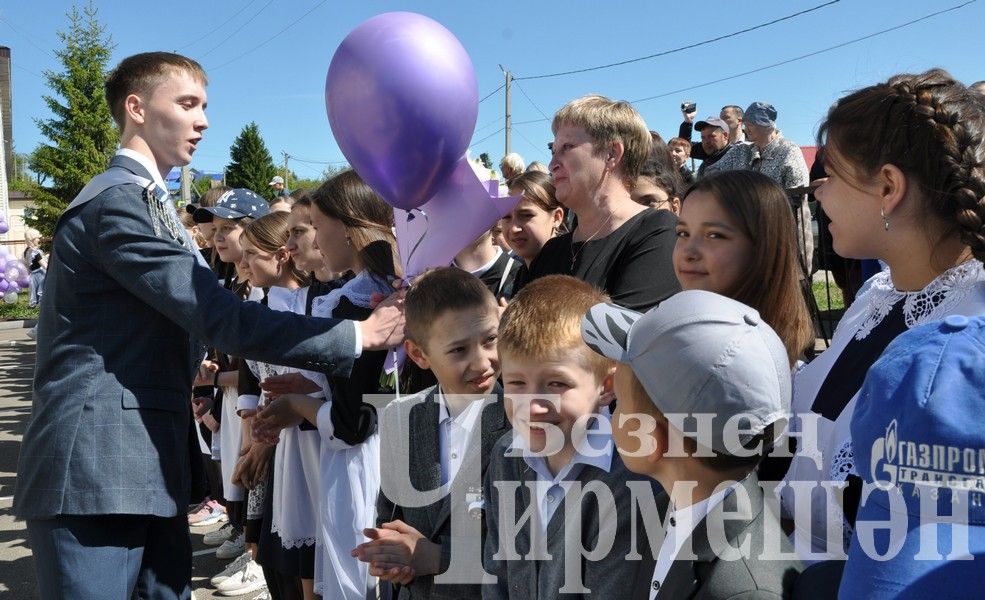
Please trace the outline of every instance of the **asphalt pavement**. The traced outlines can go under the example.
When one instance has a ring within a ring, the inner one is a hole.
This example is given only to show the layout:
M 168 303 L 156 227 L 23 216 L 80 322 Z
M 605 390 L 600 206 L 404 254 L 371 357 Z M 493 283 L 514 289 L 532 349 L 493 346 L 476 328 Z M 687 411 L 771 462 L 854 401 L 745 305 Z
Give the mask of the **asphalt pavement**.
M 35 361 L 35 343 L 28 337 L 26 328 L 0 329 L 0 598 L 15 600 L 38 598 L 37 593 L 33 558 L 28 544 L 24 522 L 15 520 L 12 513 L 12 497 L 16 475 L 16 464 L 21 439 L 30 415 L 31 386 Z M 221 561 L 215 557 L 215 548 L 206 546 L 201 542 L 204 534 L 220 527 L 216 525 L 203 528 L 196 528 L 191 531 L 194 555 L 193 566 L 193 586 L 196 600 L 219 598 L 209 584 L 209 578 L 223 569 L 229 561 Z M 258 592 L 232 598 L 249 600 L 258 595 Z M 3 328 L 10 324 L 0 323 Z

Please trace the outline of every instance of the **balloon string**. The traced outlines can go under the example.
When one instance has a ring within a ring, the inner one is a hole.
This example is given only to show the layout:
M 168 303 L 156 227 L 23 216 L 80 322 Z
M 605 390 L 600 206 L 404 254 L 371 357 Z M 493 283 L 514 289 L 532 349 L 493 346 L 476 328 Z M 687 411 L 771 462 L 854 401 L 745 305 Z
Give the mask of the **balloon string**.
M 425 225 L 423 233 L 416 241 L 408 254 L 407 259 L 408 271 L 409 269 L 413 258 L 418 249 L 423 242 L 429 230 L 429 216 L 422 210 L 416 208 L 411 211 L 418 211 L 425 221 Z M 405 273 L 405 279 L 407 280 L 408 286 L 413 277 L 420 274 L 418 273 Z

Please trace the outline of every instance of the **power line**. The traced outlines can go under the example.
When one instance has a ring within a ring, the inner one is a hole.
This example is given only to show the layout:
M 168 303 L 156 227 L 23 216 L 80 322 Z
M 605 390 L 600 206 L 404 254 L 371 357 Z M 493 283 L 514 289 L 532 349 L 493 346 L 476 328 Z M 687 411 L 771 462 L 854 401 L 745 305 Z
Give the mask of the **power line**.
M 473 135 L 485 129 L 502 121 L 503 117 L 498 117 L 493 120 L 480 127 L 478 127 L 474 130 Z
M 271 4 L 272 4 L 273 0 L 268 0 L 261 8 L 235 30 L 216 45 L 199 56 L 199 59 L 203 58 L 224 44 L 250 23 Z
M 486 136 L 470 145 L 469 148 L 476 146 L 483 142 L 504 131 L 506 127 L 501 127 L 500 129 Z
M 219 30 L 241 14 L 248 8 L 256 2 L 256 0 L 251 0 L 249 2 L 227 19 L 207 33 L 202 34 L 196 37 L 196 39 L 178 48 L 179 50 L 187 48 L 219 31 Z
M 480 104 L 491 97 L 497 93 L 505 87 L 505 83 L 499 87 L 495 90 L 484 97 L 480 100 L 479 100 L 478 104 Z
M 518 135 L 536 151 L 542 151 L 545 147 L 543 146 L 539 148 L 519 130 L 514 130 Z
M 521 93 L 534 108 L 546 119 L 550 119 L 539 107 L 530 97 L 518 83 L 514 79 L 513 83 Z
M 517 122 L 513 122 L 512 125 L 516 126 L 517 125 L 524 125 L 529 124 L 538 123 L 552 120 L 548 117 Z
M 323 165 L 339 165 L 348 164 L 348 161 L 326 161 L 314 160 L 302 159 L 292 155 L 290 157 L 292 161 L 310 164 Z
M 270 37 L 230 60 L 215 67 L 210 68 L 210 71 L 214 71 L 230 64 L 261 48 L 275 39 L 326 3 L 329 0 L 322 0 L 306 12 L 279 31 Z
M 969 0 L 968 2 L 935 12 L 901 24 L 861 37 L 829 47 L 775 63 L 733 75 L 702 83 L 631 101 L 634 104 L 665 97 L 735 79 L 805 59 L 838 49 L 916 24 L 942 14 L 954 11 L 976 2 L 978 0 Z
M 57 59 L 57 57 L 50 49 L 42 47 L 33 41 L 32 37 L 15 26 L 3 17 L 0 17 L 0 22 L 2 22 L 15 32 L 21 36 L 31 45 L 52 57 Z
M 513 81 L 551 78 L 599 70 L 629 64 L 667 55 L 698 47 L 759 29 L 812 12 L 839 2 L 841 0 L 831 0 L 831 1 L 767 22 L 734 32 L 699 42 L 641 57 L 596 66 L 573 70 L 532 76 L 516 77 Z

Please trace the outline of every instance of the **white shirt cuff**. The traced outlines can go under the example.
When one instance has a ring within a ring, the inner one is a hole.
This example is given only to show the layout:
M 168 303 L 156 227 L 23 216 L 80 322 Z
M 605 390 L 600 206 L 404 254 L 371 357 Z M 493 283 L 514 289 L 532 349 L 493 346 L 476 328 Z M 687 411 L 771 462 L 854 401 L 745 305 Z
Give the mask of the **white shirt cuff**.
M 360 358 L 363 348 L 361 328 L 358 321 L 353 321 L 355 332 L 354 338 L 355 342 L 354 358 Z

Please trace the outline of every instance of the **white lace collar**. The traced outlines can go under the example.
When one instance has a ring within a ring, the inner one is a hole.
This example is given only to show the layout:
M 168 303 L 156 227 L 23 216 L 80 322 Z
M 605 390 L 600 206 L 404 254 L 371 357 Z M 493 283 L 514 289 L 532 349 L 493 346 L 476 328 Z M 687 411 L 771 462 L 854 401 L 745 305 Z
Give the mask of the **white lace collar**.
M 330 316 L 344 296 L 354 305 L 363 308 L 369 308 L 371 304 L 371 298 L 374 293 L 381 293 L 385 294 L 393 289 L 386 282 L 372 275 L 367 270 L 363 270 L 343 286 L 313 300 L 312 311 L 312 316 L 326 317 Z
M 865 339 L 871 332 L 892 310 L 895 305 L 902 300 L 905 323 L 908 329 L 921 324 L 937 320 L 948 314 L 952 307 L 959 303 L 971 292 L 975 285 L 985 281 L 985 272 L 982 261 L 971 259 L 944 272 L 919 291 L 905 292 L 897 290 L 894 286 L 888 269 L 872 277 L 868 292 L 856 300 L 867 303 L 863 310 L 866 315 L 858 327 L 854 336 L 856 340 Z

